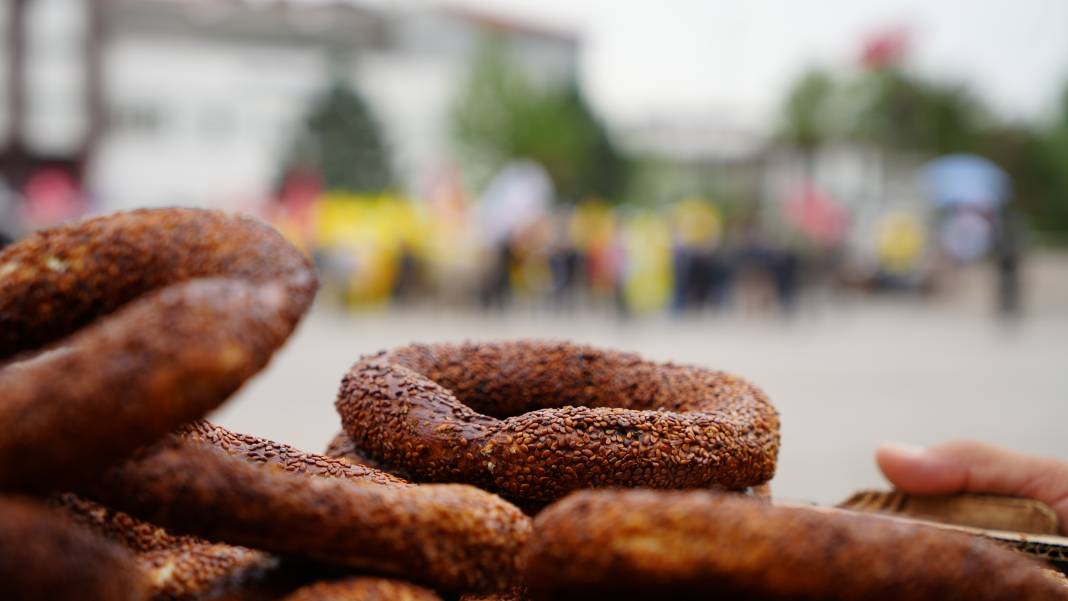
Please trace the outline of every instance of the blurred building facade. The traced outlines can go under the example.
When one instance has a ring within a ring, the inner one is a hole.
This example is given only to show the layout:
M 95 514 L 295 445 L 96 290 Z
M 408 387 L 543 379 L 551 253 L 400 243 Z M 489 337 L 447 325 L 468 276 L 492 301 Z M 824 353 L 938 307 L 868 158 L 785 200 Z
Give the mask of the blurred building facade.
M 352 85 L 364 94 L 381 125 L 403 185 L 416 189 L 427 175 L 448 164 L 448 114 L 462 87 L 480 36 L 489 33 L 499 37 L 535 78 L 557 81 L 575 77 L 579 43 L 571 34 L 433 4 L 386 8 L 354 2 L 334 3 L 168 0 L 11 0 L 0 7 L 0 25 L 3 29 L 0 113 L 0 176 L 18 190 L 36 170 L 53 166 L 66 170 L 107 209 L 174 204 L 209 204 L 239 208 L 271 194 L 282 158 L 315 97 L 337 81 Z

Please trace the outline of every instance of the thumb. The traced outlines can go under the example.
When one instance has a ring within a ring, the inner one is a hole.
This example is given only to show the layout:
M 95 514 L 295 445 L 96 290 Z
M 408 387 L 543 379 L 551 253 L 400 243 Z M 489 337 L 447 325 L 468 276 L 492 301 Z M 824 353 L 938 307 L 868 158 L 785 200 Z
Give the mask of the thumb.
M 1068 462 L 1050 458 L 1032 456 L 974 441 L 952 441 L 923 449 L 894 443 L 881 445 L 876 454 L 877 463 L 888 480 L 901 491 L 918 494 L 944 494 L 962 492 L 985 493 L 1031 498 L 1045 502 L 1057 513 L 1062 533 L 1068 533 Z

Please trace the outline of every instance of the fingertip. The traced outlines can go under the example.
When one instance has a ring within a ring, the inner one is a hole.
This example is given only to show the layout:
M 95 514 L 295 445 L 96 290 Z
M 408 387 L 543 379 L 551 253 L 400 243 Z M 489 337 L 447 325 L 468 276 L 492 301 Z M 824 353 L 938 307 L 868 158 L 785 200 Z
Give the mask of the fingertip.
M 876 449 L 876 462 L 883 475 L 895 486 L 902 487 L 899 483 L 903 479 L 907 480 L 910 472 L 915 471 L 914 464 L 918 461 L 923 452 L 923 448 L 919 446 L 896 442 L 884 442 Z
M 937 494 L 960 491 L 964 484 L 965 474 L 961 467 L 924 448 L 900 443 L 884 443 L 877 449 L 876 456 L 877 463 L 886 478 L 897 488 L 905 492 L 921 494 Z
M 877 450 L 877 456 L 881 457 L 914 458 L 923 454 L 926 450 L 922 446 L 892 441 L 888 441 L 880 444 Z

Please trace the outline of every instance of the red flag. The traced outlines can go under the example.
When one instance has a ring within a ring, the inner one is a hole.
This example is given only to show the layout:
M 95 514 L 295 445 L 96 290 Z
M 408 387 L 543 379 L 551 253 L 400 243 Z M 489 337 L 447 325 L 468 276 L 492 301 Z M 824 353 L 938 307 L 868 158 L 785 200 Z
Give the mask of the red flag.
M 899 26 L 889 29 L 885 29 L 874 34 L 865 39 L 862 45 L 860 61 L 865 68 L 871 70 L 879 70 L 899 64 L 903 59 L 908 49 L 909 41 L 909 32 L 905 27 Z

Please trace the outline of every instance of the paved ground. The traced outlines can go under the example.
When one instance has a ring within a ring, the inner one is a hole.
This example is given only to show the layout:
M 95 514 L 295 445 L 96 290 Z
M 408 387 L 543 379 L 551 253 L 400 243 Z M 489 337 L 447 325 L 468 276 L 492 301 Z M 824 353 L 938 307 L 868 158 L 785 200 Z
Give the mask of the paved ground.
M 856 488 L 882 485 L 871 456 L 878 441 L 890 439 L 926 444 L 949 437 L 975 437 L 1030 451 L 1068 457 L 1068 263 L 1062 258 L 1032 267 L 1032 314 L 1012 328 L 994 321 L 986 307 L 984 275 L 970 276 L 956 296 L 939 302 L 850 300 L 828 305 L 790 322 L 770 315 L 673 319 L 662 317 L 626 322 L 590 311 L 563 315 L 526 310 L 494 315 L 423 310 L 346 314 L 324 303 L 317 307 L 269 368 L 214 417 L 224 426 L 289 442 L 305 449 L 320 450 L 340 426 L 331 404 L 342 373 L 359 355 L 412 341 L 513 338 L 518 337 L 563 338 L 638 351 L 649 357 L 712 366 L 748 377 L 764 388 L 782 412 L 783 440 L 779 471 L 773 485 L 776 496 L 825 502 L 837 501 Z

